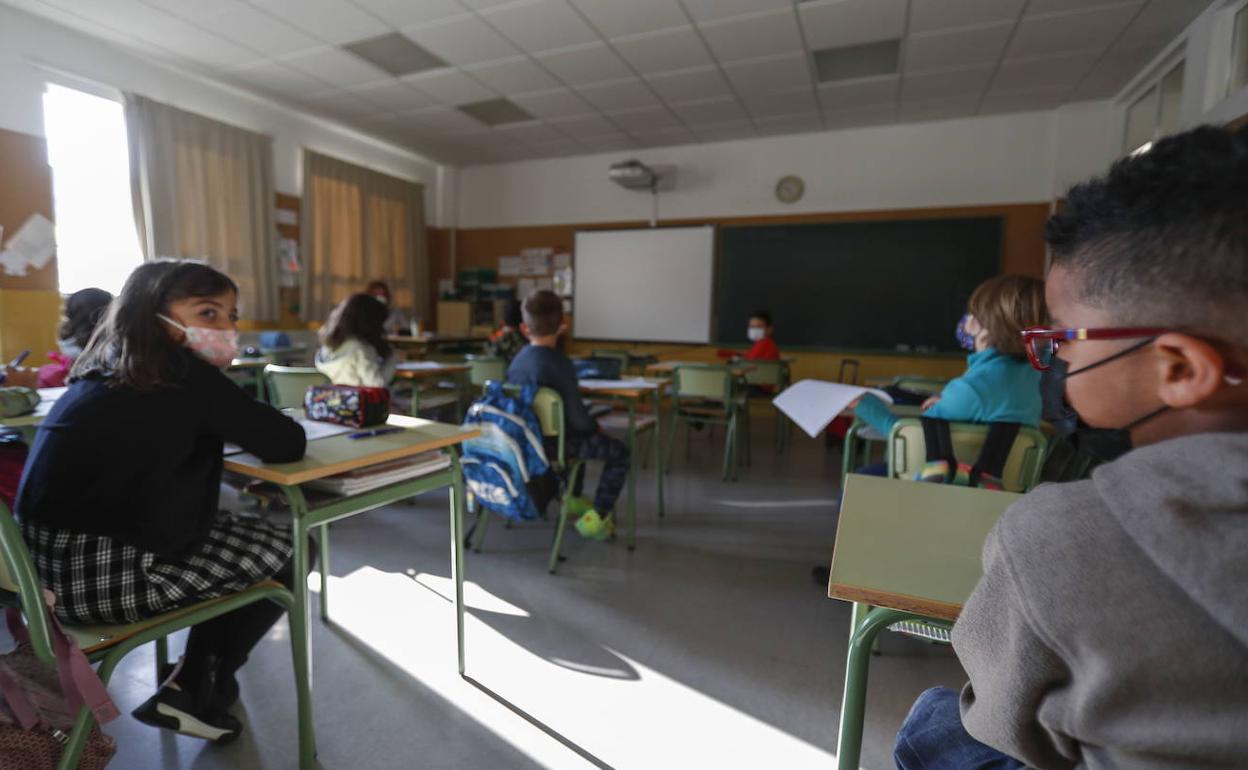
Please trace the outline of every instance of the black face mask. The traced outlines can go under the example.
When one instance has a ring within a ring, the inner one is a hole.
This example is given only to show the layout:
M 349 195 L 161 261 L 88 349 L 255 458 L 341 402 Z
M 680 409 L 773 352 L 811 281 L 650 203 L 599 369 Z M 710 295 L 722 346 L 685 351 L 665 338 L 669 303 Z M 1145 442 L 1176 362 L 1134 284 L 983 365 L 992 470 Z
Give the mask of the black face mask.
M 1065 386 L 1067 378 L 1085 372 L 1142 349 L 1153 342 L 1155 338 L 1150 338 L 1113 355 L 1071 372 L 1063 359 L 1054 356 L 1048 369 L 1041 372 L 1040 390 L 1042 402 L 1042 417 L 1053 425 L 1056 433 L 1069 441 L 1077 449 L 1102 462 L 1110 462 L 1133 448 L 1129 430 L 1167 410 L 1167 406 L 1163 406 L 1133 421 L 1121 428 L 1093 428 L 1083 421 L 1076 410 L 1065 399 Z

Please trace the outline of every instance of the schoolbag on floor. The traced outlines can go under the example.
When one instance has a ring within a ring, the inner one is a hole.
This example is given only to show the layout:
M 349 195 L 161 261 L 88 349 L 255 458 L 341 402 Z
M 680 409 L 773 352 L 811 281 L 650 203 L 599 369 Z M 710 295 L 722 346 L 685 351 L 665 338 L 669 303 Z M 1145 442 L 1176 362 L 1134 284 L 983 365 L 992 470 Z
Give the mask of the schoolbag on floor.
M 915 480 L 930 482 L 982 488 L 1000 491 L 1004 489 L 1002 478 L 1006 462 L 1021 427 L 1019 423 L 989 423 L 987 435 L 978 458 L 973 465 L 958 461 L 954 453 L 949 421 L 941 419 L 922 417 L 927 460 Z
M 532 385 L 524 386 L 516 396 L 508 395 L 500 382 L 489 382 L 486 387 L 484 395 L 468 409 L 463 425 L 479 428 L 483 435 L 464 443 L 462 462 L 465 482 L 479 504 L 500 515 L 519 520 L 538 519 L 539 513 L 528 486 L 548 473 L 549 467 L 542 441 L 540 424 L 532 408 L 532 401 L 539 387 Z

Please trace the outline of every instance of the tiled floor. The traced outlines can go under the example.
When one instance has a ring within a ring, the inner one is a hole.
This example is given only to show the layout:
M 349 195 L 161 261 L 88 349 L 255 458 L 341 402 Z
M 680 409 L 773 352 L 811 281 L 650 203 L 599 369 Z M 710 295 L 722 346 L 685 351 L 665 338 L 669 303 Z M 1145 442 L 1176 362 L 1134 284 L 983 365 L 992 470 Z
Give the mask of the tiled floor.
M 829 560 L 835 524 L 832 505 L 838 490 L 839 456 L 800 434 L 791 453 L 777 457 L 771 444 L 771 418 L 755 420 L 754 464 L 736 484 L 718 481 L 719 439 L 696 433 L 691 463 L 683 460 L 681 439 L 668 487 L 668 517 L 655 516 L 653 470 L 641 475 L 637 550 L 570 537 L 567 561 L 553 578 L 544 571 L 552 527 L 542 522 L 512 528 L 492 527 L 485 551 L 468 561 L 468 681 L 455 674 L 446 496 L 439 493 L 334 525 L 330 624 L 313 621 L 314 693 L 319 758 L 325 768 L 833 768 L 849 606 L 827 599 L 809 576 L 811 565 Z M 234 745 L 218 747 L 154 730 L 125 716 L 106 729 L 120 741 L 117 768 L 294 768 L 294 704 L 286 624 L 282 622 L 262 644 L 241 674 L 246 732 Z M 963 674 L 949 649 L 889 635 L 872 667 L 862 768 L 891 768 L 891 741 L 913 698 L 927 686 L 959 684 Z M 150 653 L 136 653 L 118 671 L 111 691 L 127 712 L 150 694 L 154 678 Z

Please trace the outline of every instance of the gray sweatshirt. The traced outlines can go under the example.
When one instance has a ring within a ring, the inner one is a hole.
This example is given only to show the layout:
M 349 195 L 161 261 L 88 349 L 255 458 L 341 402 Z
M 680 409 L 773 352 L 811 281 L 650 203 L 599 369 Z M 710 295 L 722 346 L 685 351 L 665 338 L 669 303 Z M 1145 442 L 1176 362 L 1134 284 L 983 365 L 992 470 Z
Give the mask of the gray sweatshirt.
M 1187 436 L 1136 449 L 1080 482 L 1039 487 L 1005 512 L 984 546 L 984 575 L 953 629 L 953 644 L 970 680 L 961 697 L 963 722 L 973 737 L 1037 768 L 1248 768 L 1248 432 Z

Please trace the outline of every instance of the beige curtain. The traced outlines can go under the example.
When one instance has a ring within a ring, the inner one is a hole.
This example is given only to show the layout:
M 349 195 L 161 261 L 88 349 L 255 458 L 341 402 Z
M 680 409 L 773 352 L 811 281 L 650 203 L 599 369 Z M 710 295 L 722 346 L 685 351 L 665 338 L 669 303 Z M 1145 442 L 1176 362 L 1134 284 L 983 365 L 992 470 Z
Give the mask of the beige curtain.
M 273 211 L 275 203 L 272 143 L 270 138 L 129 93 L 125 99 L 134 213 L 145 258 L 172 257 L 201 259 L 229 274 L 239 287 L 243 314 L 259 320 L 276 320 L 279 314 L 278 278 Z
M 301 205 L 301 250 L 304 270 L 302 310 L 306 320 L 323 320 L 338 301 L 364 288 L 369 281 L 382 280 L 390 285 L 392 305 L 418 318 L 429 319 L 427 303 L 429 274 L 424 215 L 423 186 L 304 149 L 303 190 Z

